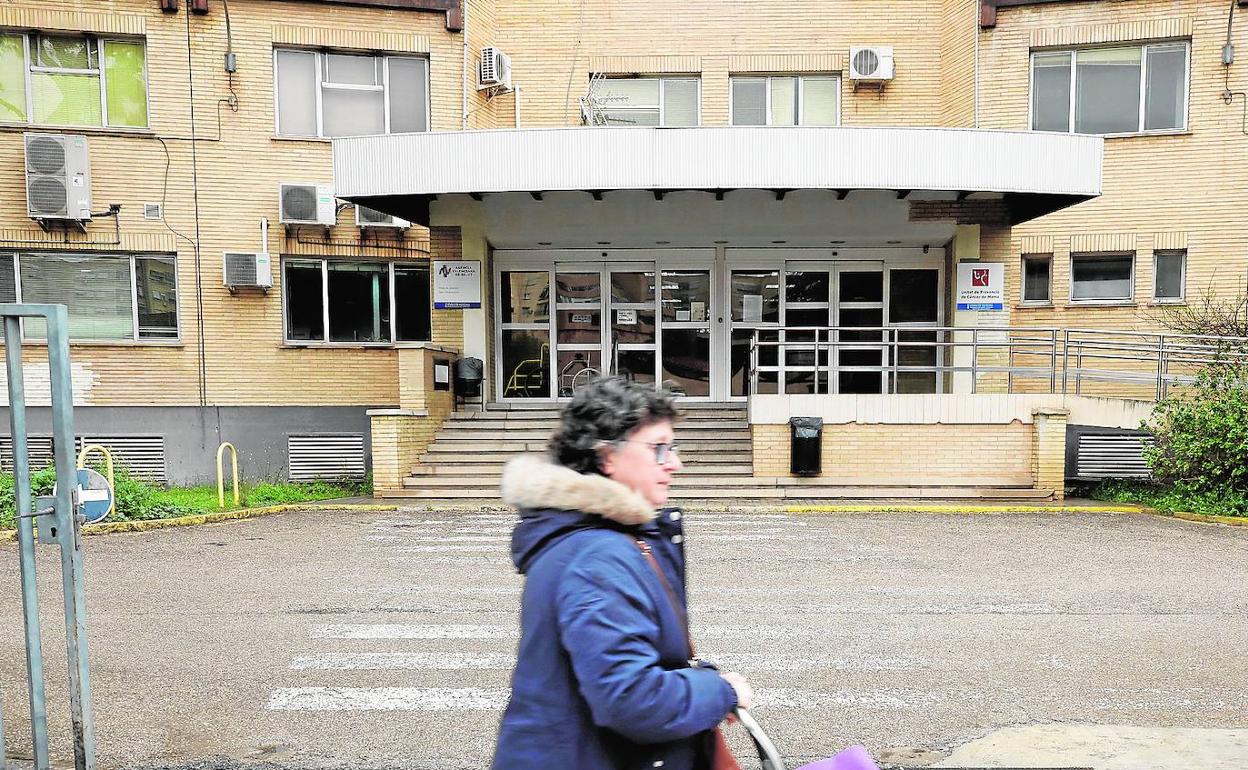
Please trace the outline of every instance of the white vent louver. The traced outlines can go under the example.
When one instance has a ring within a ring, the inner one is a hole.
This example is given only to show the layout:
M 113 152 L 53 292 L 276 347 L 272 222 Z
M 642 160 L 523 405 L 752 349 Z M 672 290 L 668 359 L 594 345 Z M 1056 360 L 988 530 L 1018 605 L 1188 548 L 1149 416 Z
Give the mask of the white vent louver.
M 497 48 L 493 47 L 483 47 L 481 56 L 480 73 L 480 86 L 484 88 L 493 87 L 501 87 L 508 90 L 512 89 L 511 64 L 510 57 Z
M 1152 437 L 1127 434 L 1101 434 L 1085 433 L 1078 436 L 1076 477 L 1086 479 L 1125 478 L 1147 478 L 1151 475 L 1143 454 L 1144 448 L 1152 443 Z
M 147 220 L 158 220 L 163 219 L 163 206 L 161 203 L 149 202 L 144 204 L 144 218 Z
M 116 465 L 125 466 L 132 477 L 149 482 L 163 484 L 166 480 L 166 462 L 164 440 L 163 436 L 128 435 L 96 436 L 87 435 L 77 439 L 76 454 L 85 446 L 96 444 L 103 446 L 110 452 Z M 86 458 L 89 465 L 102 459 L 97 453 Z
M 360 434 L 306 434 L 288 436 L 288 456 L 289 478 L 293 481 L 310 481 L 318 479 L 362 479 L 365 475 L 365 459 L 364 436 Z
M 327 184 L 307 183 L 282 183 L 280 187 L 280 222 L 284 224 L 299 225 L 317 225 L 331 227 L 336 224 L 336 203 L 331 186 Z
M 224 285 L 230 287 L 262 287 L 267 288 L 272 286 L 271 259 L 269 253 L 233 252 L 223 252 L 223 275 Z
M 28 214 L 32 219 L 53 220 L 87 221 L 91 219 L 91 181 L 86 137 L 81 135 L 39 134 L 25 134 L 26 183 Z
M 53 463 L 53 442 L 51 436 L 27 435 L 27 446 L 30 472 L 34 473 Z M 14 464 L 13 453 L 13 442 L 11 436 L 1 436 L 0 441 L 0 471 L 7 473 L 12 473 Z
M 892 80 L 894 76 L 894 67 L 893 48 L 888 46 L 872 46 L 850 48 L 849 76 L 851 80 L 864 81 L 885 81 Z
M 404 229 L 410 227 L 410 223 L 406 220 L 363 206 L 356 205 L 356 224 L 360 227 L 382 227 Z

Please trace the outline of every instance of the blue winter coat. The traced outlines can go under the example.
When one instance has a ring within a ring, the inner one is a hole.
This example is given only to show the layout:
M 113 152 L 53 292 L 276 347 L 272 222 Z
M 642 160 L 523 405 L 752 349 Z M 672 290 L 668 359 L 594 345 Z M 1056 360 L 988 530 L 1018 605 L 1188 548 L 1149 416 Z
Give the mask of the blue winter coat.
M 634 541 L 639 536 L 647 541 L 683 607 L 685 599 L 683 537 L 680 512 L 672 508 L 657 515 L 639 496 L 619 484 L 599 476 L 582 475 L 532 456 L 514 460 L 504 473 L 504 499 L 522 511 L 512 539 L 513 561 L 526 578 L 521 611 L 521 634 L 510 702 L 502 720 L 493 765 L 494 770 L 628 770 L 659 767 L 665 770 L 692 770 L 701 766 L 705 732 L 717 726 L 737 703 L 734 690 L 714 670 L 689 667 L 686 631 L 663 586 Z

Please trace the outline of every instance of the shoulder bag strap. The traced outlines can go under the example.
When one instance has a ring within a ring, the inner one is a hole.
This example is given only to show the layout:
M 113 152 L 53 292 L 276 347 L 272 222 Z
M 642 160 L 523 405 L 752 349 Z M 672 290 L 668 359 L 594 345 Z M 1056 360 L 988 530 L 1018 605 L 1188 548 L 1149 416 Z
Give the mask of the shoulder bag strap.
M 650 544 L 641 538 L 632 538 L 634 543 L 643 555 L 661 583 L 667 595 L 670 604 L 681 622 L 689 652 L 690 659 L 696 658 L 696 652 L 690 635 L 687 616 L 682 604 L 654 556 Z

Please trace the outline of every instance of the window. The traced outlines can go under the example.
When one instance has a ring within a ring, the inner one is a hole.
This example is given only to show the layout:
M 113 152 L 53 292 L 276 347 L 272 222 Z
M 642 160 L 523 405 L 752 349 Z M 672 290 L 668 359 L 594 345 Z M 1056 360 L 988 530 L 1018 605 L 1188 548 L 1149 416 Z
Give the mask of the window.
M 418 57 L 370 55 L 279 49 L 274 52 L 277 110 L 277 134 L 284 136 L 307 137 L 333 137 L 389 133 L 423 132 L 429 130 L 428 59 Z
M 1134 254 L 1076 254 L 1071 257 L 1072 292 L 1070 297 L 1075 301 L 1112 302 L 1130 301 L 1133 297 L 1134 273 Z
M 795 125 L 834 126 L 839 124 L 839 102 L 840 80 L 838 76 L 775 76 L 771 77 L 732 77 L 732 125 Z
M 431 341 L 430 277 L 428 264 L 416 264 L 315 259 L 287 259 L 284 264 L 284 292 L 287 341 L 371 344 L 384 344 L 392 342 Z
M 50 125 L 139 128 L 148 126 L 148 116 L 145 45 L 142 40 L 96 38 L 91 36 L 0 33 L 0 122 L 27 122 Z
M 1184 298 L 1185 288 L 1185 272 L 1186 250 L 1160 250 L 1154 253 L 1155 276 L 1154 285 L 1154 298 L 1159 301 L 1179 301 Z
M 172 255 L 91 254 L 48 252 L 0 253 L 0 302 L 62 303 L 68 306 L 70 340 L 80 341 L 177 340 L 178 332 L 176 264 Z M 27 339 L 46 339 L 46 329 L 42 320 L 25 319 L 24 334 Z
M 1037 303 L 1046 304 L 1051 302 L 1051 255 L 1023 255 L 1022 260 L 1022 289 L 1021 302 L 1026 303 Z
M 1112 134 L 1183 130 L 1187 120 L 1188 42 L 1172 42 L 1140 46 L 1037 52 L 1032 55 L 1032 130 L 1101 134 Z
M 587 101 L 590 108 L 590 121 L 593 125 L 616 126 L 695 126 L 700 124 L 699 80 L 695 78 L 597 78 L 592 80 Z

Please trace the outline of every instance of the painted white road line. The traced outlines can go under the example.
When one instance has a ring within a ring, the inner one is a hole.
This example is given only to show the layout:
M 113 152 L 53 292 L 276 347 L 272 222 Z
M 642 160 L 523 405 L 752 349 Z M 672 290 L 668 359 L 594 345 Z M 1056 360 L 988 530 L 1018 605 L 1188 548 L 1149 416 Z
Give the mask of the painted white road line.
M 442 545 L 429 545 L 394 548 L 391 552 L 404 554 L 419 553 L 496 553 L 502 555 L 507 553 L 507 549 L 503 548 L 500 544 L 446 544 Z
M 289 667 L 294 670 L 491 670 L 496 669 L 509 670 L 515 666 L 515 657 L 508 655 L 471 655 L 449 652 L 394 652 L 360 653 L 343 652 L 339 653 L 324 653 L 294 658 Z
M 466 711 L 499 710 L 505 708 L 510 694 L 509 689 L 457 688 L 370 688 L 299 687 L 274 689 L 266 706 L 270 710 L 310 711 Z M 850 707 L 871 710 L 916 710 L 940 701 L 936 694 L 896 691 L 878 691 L 864 692 L 842 691 L 829 692 L 789 689 L 765 689 L 754 692 L 756 706 L 763 709 L 790 710 L 825 709 L 831 707 Z
M 403 538 L 402 543 L 453 543 L 457 542 L 472 543 L 510 543 L 511 538 L 506 536 L 488 535 L 442 535 L 440 536 L 423 536 Z
M 870 655 L 826 658 L 775 657 L 749 653 L 712 655 L 712 659 L 718 664 L 721 670 L 737 670 L 745 673 L 758 672 L 785 672 L 827 670 L 857 672 L 918 670 L 931 667 L 930 661 L 914 658 Z
M 761 614 L 771 617 L 785 616 L 854 615 L 903 615 L 907 614 L 934 615 L 1032 615 L 1056 614 L 1058 610 L 1051 605 L 1035 603 L 991 604 L 926 604 L 922 605 L 888 604 L 866 605 L 817 605 L 771 604 L 756 607 L 746 604 L 724 604 L 696 601 L 691 603 L 691 611 L 695 614 L 731 615 L 735 614 L 756 615 Z
M 313 627 L 311 637 L 316 638 L 357 639 L 507 639 L 518 638 L 519 632 L 517 627 L 509 625 L 436 624 L 418 625 L 379 624 L 327 624 Z
M 804 710 L 834 707 L 849 707 L 870 710 L 917 710 L 931 705 L 939 701 L 940 697 L 934 693 L 881 690 L 864 692 L 846 691 L 834 691 L 830 692 L 793 689 L 764 689 L 755 691 L 755 707 L 767 709 Z
M 506 705 L 510 692 L 504 689 L 458 688 L 350 688 L 305 687 L 276 689 L 271 693 L 267 708 L 271 710 L 314 711 L 363 711 L 378 710 L 425 711 L 502 710 Z

